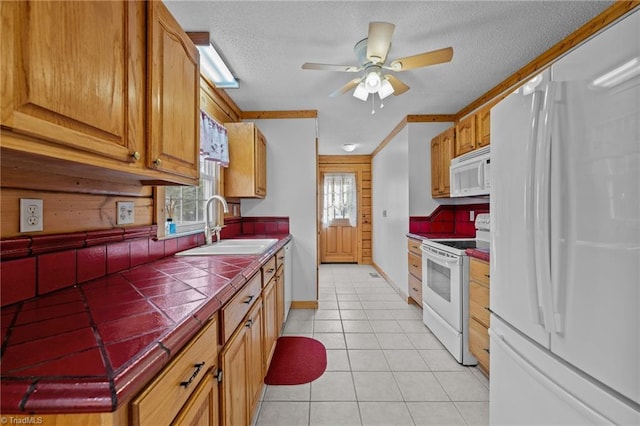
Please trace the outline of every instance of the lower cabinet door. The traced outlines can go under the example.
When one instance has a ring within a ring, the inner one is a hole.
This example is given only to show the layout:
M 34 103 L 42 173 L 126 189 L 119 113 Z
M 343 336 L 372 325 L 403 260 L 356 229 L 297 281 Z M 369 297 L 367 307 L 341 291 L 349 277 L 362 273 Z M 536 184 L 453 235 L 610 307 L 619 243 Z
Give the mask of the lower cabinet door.
M 479 366 L 488 376 L 490 367 L 489 362 L 490 358 L 489 353 L 489 337 L 487 328 L 473 318 L 469 318 L 469 348 L 471 353 L 478 359 Z
M 268 368 L 272 356 L 274 352 L 279 330 L 278 325 L 277 296 L 276 286 L 277 278 L 273 278 L 263 291 L 263 326 L 264 334 L 263 351 L 264 369 Z
M 221 363 L 223 375 L 222 380 L 221 420 L 223 425 L 228 426 L 249 424 L 248 403 L 248 371 L 247 366 L 248 362 L 247 343 L 248 327 L 241 326 L 240 331 L 232 337 L 225 347 L 221 354 Z
M 265 371 L 264 367 L 263 352 L 263 340 L 262 307 L 262 303 L 257 302 L 249 315 L 249 319 L 251 323 L 248 334 L 248 377 L 249 399 L 249 415 L 250 420 L 258 400 L 262 389 Z
M 172 424 L 180 426 L 215 426 L 219 424 L 218 395 L 218 385 L 217 380 L 210 372 L 203 380 L 182 409 Z
M 277 321 L 277 329 L 276 340 L 280 335 L 285 319 L 284 311 L 285 307 L 284 296 L 285 289 L 284 288 L 284 266 L 280 266 L 280 267 L 276 276 L 276 307 L 277 313 L 276 317 Z
M 262 336 L 262 301 L 260 297 L 254 304 L 243 323 L 227 343 L 221 353 L 222 379 L 222 391 L 221 416 L 223 425 L 233 426 L 250 424 L 252 415 L 262 388 L 264 376 Z

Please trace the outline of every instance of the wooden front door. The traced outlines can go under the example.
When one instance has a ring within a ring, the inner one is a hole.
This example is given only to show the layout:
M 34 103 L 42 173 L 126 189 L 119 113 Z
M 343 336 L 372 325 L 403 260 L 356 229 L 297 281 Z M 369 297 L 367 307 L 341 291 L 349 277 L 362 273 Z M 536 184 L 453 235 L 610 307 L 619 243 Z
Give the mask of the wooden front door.
M 353 263 L 358 262 L 357 244 L 358 216 L 357 190 L 356 186 L 358 181 L 356 173 L 329 173 L 321 172 L 322 204 L 323 216 L 320 233 L 321 263 Z M 354 205 L 347 206 L 352 200 Z

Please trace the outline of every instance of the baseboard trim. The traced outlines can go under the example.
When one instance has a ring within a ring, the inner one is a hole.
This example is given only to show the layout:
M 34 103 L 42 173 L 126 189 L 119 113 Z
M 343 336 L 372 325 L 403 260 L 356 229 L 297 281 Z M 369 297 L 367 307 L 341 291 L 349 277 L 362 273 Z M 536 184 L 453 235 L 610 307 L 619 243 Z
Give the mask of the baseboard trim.
M 318 301 L 292 301 L 291 308 L 292 309 L 318 309 Z
M 409 296 L 403 292 L 379 266 L 374 262 L 373 261 L 372 265 L 376 270 L 387 282 L 391 287 L 393 289 L 405 300 L 407 300 L 408 303 Z

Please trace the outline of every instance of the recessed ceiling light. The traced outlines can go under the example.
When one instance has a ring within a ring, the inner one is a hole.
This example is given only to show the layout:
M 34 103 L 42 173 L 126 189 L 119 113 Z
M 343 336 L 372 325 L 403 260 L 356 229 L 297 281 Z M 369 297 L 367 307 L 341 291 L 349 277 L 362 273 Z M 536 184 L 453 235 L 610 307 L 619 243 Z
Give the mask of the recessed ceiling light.
M 351 152 L 355 150 L 356 146 L 356 144 L 344 144 L 343 143 L 342 148 L 345 152 Z

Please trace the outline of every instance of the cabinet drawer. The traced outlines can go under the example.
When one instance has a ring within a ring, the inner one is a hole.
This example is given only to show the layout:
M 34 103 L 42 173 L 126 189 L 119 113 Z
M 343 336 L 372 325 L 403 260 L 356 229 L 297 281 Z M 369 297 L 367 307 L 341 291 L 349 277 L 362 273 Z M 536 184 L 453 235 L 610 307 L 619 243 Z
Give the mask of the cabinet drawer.
M 285 252 L 284 247 L 277 252 L 275 256 L 276 260 L 276 268 L 278 269 L 282 266 L 284 265 L 284 260 Z
M 422 254 L 421 249 L 421 241 L 416 239 L 410 238 L 408 238 L 408 250 L 413 253 L 421 257 Z
M 132 420 L 134 425 L 152 425 L 165 424 L 175 417 L 197 387 L 202 378 L 206 376 L 207 371 L 214 366 L 217 355 L 217 345 L 218 325 L 215 319 L 208 323 L 185 348 L 170 363 L 140 395 L 132 401 Z
M 417 278 L 421 280 L 422 278 L 422 261 L 421 257 L 409 252 L 408 255 L 408 264 L 409 272 Z
M 222 309 L 221 317 L 223 334 L 223 340 L 222 344 L 227 341 L 232 334 L 253 305 L 259 299 L 261 292 L 262 284 L 261 273 L 256 273 L 249 281 Z
M 487 328 L 482 325 L 474 319 L 469 319 L 469 344 L 470 352 L 478 359 L 479 363 L 485 370 L 488 374 L 489 368 L 489 337 Z
M 276 256 L 272 256 L 262 267 L 262 283 L 263 287 L 266 287 L 271 279 L 276 273 Z
M 408 276 L 409 296 L 420 306 L 422 306 L 422 281 L 410 274 Z
M 472 258 L 470 260 L 470 279 L 484 285 L 489 286 L 490 280 L 490 270 L 489 263 L 484 261 Z
M 481 285 L 471 280 L 469 289 L 470 293 L 470 315 L 477 320 L 483 325 L 488 328 L 490 324 L 490 313 L 488 309 L 489 305 L 489 288 Z

